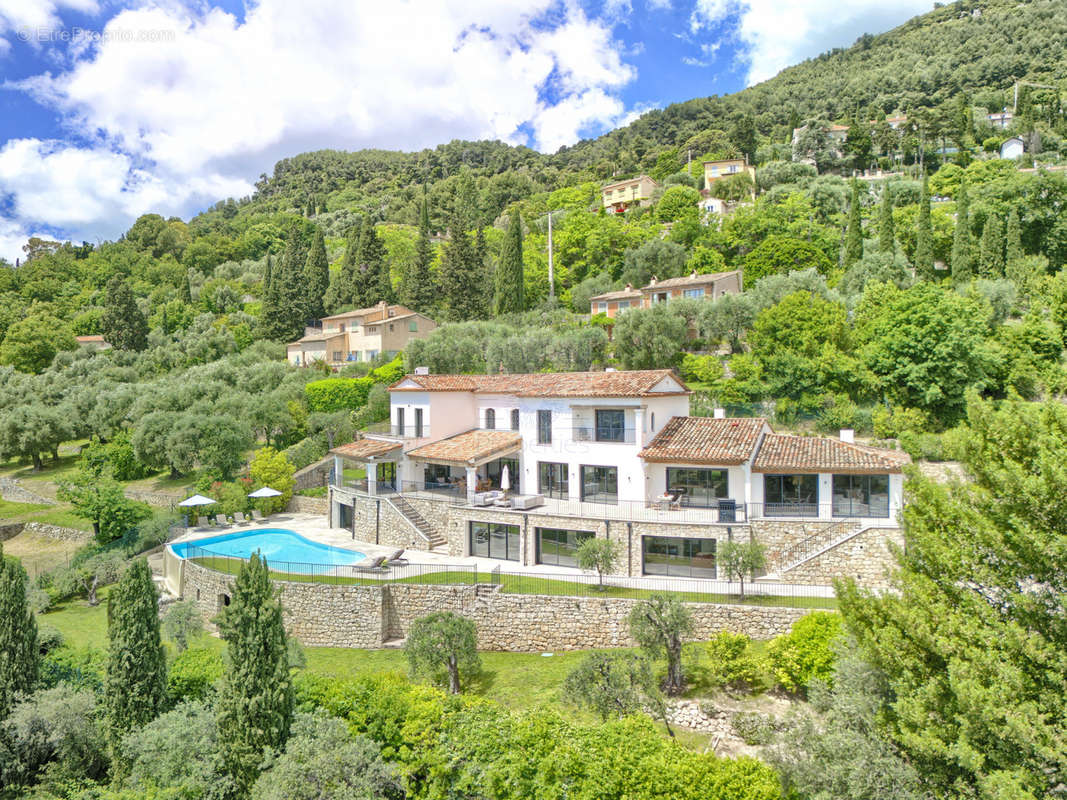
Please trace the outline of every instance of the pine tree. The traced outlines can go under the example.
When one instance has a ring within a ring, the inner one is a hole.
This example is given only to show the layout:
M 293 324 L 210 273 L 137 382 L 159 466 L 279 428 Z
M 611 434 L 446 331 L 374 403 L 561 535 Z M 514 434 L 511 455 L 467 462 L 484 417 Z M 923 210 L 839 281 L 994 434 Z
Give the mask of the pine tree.
M 425 312 L 433 307 L 438 296 L 431 271 L 433 256 L 432 244 L 430 240 L 430 228 L 427 192 L 424 185 L 420 214 L 418 235 L 414 260 L 404 281 L 404 302 L 411 308 Z
M 166 656 L 161 641 L 157 593 L 147 559 L 136 559 L 123 575 L 108 597 L 108 615 L 109 656 L 105 690 L 109 738 L 114 752 L 124 735 L 152 720 L 162 711 L 167 700 Z
M 477 189 L 473 176 L 469 167 L 463 166 L 457 178 L 455 193 L 453 200 L 453 217 L 457 216 L 463 231 L 469 231 L 481 227 L 481 213 L 478 206 Z
M 1009 212 L 1007 220 L 1005 235 L 1005 265 L 1011 264 L 1023 257 L 1023 250 L 1021 240 L 1021 227 L 1019 217 L 1016 208 L 1012 207 Z
M 106 341 L 118 350 L 142 351 L 147 347 L 148 323 L 138 307 L 129 286 L 119 275 L 114 275 L 108 283 L 104 314 L 101 321 L 101 330 Z
M 969 206 L 966 183 L 961 181 L 956 198 L 957 211 L 951 258 L 951 268 L 953 283 L 957 286 L 967 282 L 972 278 L 973 268 L 973 247 L 970 229 Z
M 377 232 L 375 224 L 368 215 L 363 220 L 356 259 L 358 267 L 354 301 L 359 307 L 370 307 L 381 301 L 392 302 L 393 296 L 387 256 L 384 243 Z
M 521 218 L 517 207 L 511 210 L 509 221 L 502 248 L 500 262 L 495 274 L 495 292 L 492 312 L 497 315 L 525 310 L 522 242 L 523 242 Z
M 928 179 L 924 173 L 918 219 L 916 237 L 916 245 L 914 261 L 916 276 L 925 280 L 936 280 L 934 265 L 933 240 L 930 193 L 928 183 Z
M 1004 250 L 1005 239 L 1003 223 L 998 215 L 991 213 L 984 224 L 980 244 L 980 255 L 979 259 L 980 273 L 983 277 L 994 278 L 1003 277 L 1005 269 Z
M 35 617 L 27 602 L 26 591 L 26 574 L 20 563 L 12 557 L 5 557 L 0 545 L 0 721 L 6 717 L 17 697 L 32 691 L 37 683 L 39 659 L 37 641 L 37 626 Z
M 227 666 L 217 706 L 218 735 L 223 766 L 243 794 L 253 784 L 267 752 L 280 752 L 288 738 L 293 712 L 293 692 L 288 661 L 286 633 L 283 624 L 281 605 L 271 583 L 266 560 L 254 553 L 246 564 L 242 565 L 234 586 L 232 599 L 219 616 L 218 629 L 228 648 Z
M 474 277 L 471 273 L 475 258 L 475 252 L 467 232 L 462 228 L 462 215 L 454 213 L 449 229 L 449 241 L 444 247 L 440 267 L 440 282 L 445 309 L 444 316 L 449 321 L 462 321 L 476 318 L 477 296 L 479 289 L 474 284 Z
M 355 302 L 356 289 L 358 282 L 357 260 L 359 245 L 359 229 L 356 225 L 348 230 L 346 246 L 339 271 L 331 276 L 325 299 L 325 309 L 334 314 L 343 308 L 353 306 Z
M 324 299 L 329 287 L 330 278 L 329 265 L 324 242 L 324 236 L 321 230 L 317 230 L 304 270 L 305 316 L 308 321 L 318 319 L 325 315 Z
M 879 249 L 884 253 L 893 254 L 895 250 L 895 235 L 893 215 L 893 204 L 890 189 L 887 181 L 883 188 L 879 220 Z
M 863 256 L 863 237 L 858 182 L 853 179 L 851 187 L 851 197 L 844 253 L 844 267 L 848 268 Z

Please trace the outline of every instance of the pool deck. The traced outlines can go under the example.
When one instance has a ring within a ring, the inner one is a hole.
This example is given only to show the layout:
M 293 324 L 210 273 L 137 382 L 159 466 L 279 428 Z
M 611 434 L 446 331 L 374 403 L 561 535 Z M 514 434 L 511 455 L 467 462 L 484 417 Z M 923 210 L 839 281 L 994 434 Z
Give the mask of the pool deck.
M 261 522 L 212 529 L 192 528 L 170 543 L 190 542 L 227 534 L 274 529 L 290 530 L 310 540 L 335 547 L 360 552 L 371 558 L 391 555 L 397 548 L 357 540 L 345 529 L 329 527 L 326 516 L 300 513 L 283 513 L 270 516 Z M 420 550 L 407 550 L 404 554 L 411 566 L 391 570 L 381 579 L 389 580 L 416 575 L 423 571 L 460 567 L 466 570 L 489 573 L 494 570 L 534 577 L 555 578 L 584 583 L 597 583 L 596 575 L 572 568 L 541 564 L 524 566 L 495 559 L 475 557 L 460 557 Z M 603 581 L 612 585 L 636 588 L 682 591 L 735 594 L 739 591 L 738 583 L 721 580 L 676 578 L 661 576 L 630 577 L 610 576 Z M 800 590 L 807 597 L 835 597 L 831 586 L 802 586 L 760 581 L 754 583 L 746 582 L 746 593 L 779 596 L 796 596 Z M 372 578 L 372 574 L 363 573 L 363 577 Z

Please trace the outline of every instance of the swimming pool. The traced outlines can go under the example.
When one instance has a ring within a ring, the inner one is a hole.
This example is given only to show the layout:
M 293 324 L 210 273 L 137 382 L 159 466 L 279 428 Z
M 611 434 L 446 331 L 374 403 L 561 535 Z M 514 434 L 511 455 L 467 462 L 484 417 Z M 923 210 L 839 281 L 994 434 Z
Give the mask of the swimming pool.
M 181 558 L 194 558 L 208 554 L 236 558 L 249 559 L 252 553 L 259 552 L 273 568 L 282 568 L 282 562 L 290 562 L 296 565 L 320 565 L 333 566 L 354 564 L 364 559 L 366 555 L 357 551 L 334 547 L 309 540 L 289 529 L 257 529 L 241 532 L 234 532 L 170 545 L 171 550 Z M 303 570 L 290 567 L 288 571 L 298 572 Z

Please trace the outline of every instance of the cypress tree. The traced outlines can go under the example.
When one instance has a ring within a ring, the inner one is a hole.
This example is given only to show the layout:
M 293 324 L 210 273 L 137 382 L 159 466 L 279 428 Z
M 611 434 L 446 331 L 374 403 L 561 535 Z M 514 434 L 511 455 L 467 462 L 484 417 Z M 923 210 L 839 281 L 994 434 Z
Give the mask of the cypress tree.
M 927 176 L 924 173 L 921 198 L 919 207 L 914 264 L 917 277 L 926 280 L 935 280 L 933 245 L 933 236 L 931 214 L 931 202 Z
M 108 283 L 104 314 L 101 321 L 101 330 L 107 342 L 118 350 L 142 351 L 147 347 L 148 324 L 137 305 L 129 286 L 119 275 L 114 275 Z
M 456 188 L 453 200 L 454 205 L 453 216 L 457 216 L 463 231 L 470 231 L 480 227 L 480 213 L 477 200 L 477 190 L 473 176 L 469 167 L 463 166 L 457 178 Z
M 108 615 L 109 656 L 105 690 L 109 738 L 114 752 L 123 736 L 153 719 L 162 711 L 167 699 L 166 659 L 160 636 L 157 593 L 147 559 L 134 560 L 108 597 Z
M 405 301 L 411 308 L 424 312 L 432 308 L 437 298 L 437 293 L 431 271 L 433 256 L 432 244 L 430 240 L 430 228 L 427 191 L 424 185 L 423 196 L 420 210 L 418 234 L 415 257 L 404 283 Z
M 356 289 L 358 282 L 357 260 L 359 245 L 359 230 L 357 226 L 352 226 L 347 233 L 346 246 L 339 271 L 331 276 L 325 300 L 325 308 L 331 313 L 335 313 L 345 307 L 354 305 Z
M 858 183 L 854 178 L 851 187 L 851 197 L 844 253 L 844 267 L 848 268 L 863 256 L 863 236 Z
M 500 262 L 495 275 L 495 293 L 493 311 L 497 315 L 525 310 L 524 291 L 522 223 L 517 206 L 511 210 L 508 226 L 502 248 Z
M 1023 257 L 1023 253 L 1021 238 L 1021 227 L 1019 217 L 1016 208 L 1012 207 L 1009 212 L 1007 220 L 1005 236 L 1005 265 L 1010 264 Z
M 1004 250 L 1004 227 L 1000 218 L 995 214 L 990 214 L 984 225 L 980 242 L 980 272 L 983 277 L 995 278 L 1003 277 L 1005 269 Z
M 271 584 L 267 563 L 257 552 L 241 568 L 234 585 L 232 600 L 222 611 L 218 619 L 218 628 L 227 645 L 228 658 L 217 708 L 217 720 L 220 754 L 225 771 L 231 776 L 242 794 L 246 793 L 256 778 L 265 755 L 281 751 L 288 738 L 293 711 L 293 693 L 287 654 L 287 639 L 283 624 L 281 605 Z
M 883 187 L 879 221 L 879 249 L 885 253 L 892 254 L 895 250 L 895 235 L 893 215 L 893 205 L 888 180 Z
M 475 318 L 486 318 L 490 315 L 494 294 L 494 280 L 495 274 L 490 259 L 483 227 L 479 226 L 476 230 L 472 261 L 470 267 L 470 278 L 475 291 L 473 297 Z
M 957 196 L 957 211 L 951 258 L 951 271 L 954 284 L 959 285 L 968 281 L 972 278 L 973 268 L 973 248 L 970 230 L 969 205 L 966 183 L 961 181 Z
M 6 717 L 18 696 L 32 692 L 37 682 L 39 661 L 37 641 L 37 623 L 26 599 L 26 573 L 17 559 L 3 556 L 3 549 L 0 545 L 0 721 Z
M 449 229 L 449 241 L 444 247 L 440 268 L 440 281 L 445 310 L 445 318 L 449 321 L 462 321 L 476 318 L 477 296 L 480 288 L 475 285 L 474 277 L 471 273 L 475 258 L 475 252 L 467 232 L 462 228 L 462 215 L 454 213 Z
M 324 236 L 321 230 L 317 230 L 315 237 L 304 268 L 305 316 L 307 320 L 315 320 L 325 315 L 324 303 L 330 280 L 329 265 L 324 242 Z
M 290 341 L 303 333 L 305 313 L 304 269 L 307 259 L 307 252 L 299 232 L 294 228 L 290 233 L 289 240 L 279 265 L 274 266 L 271 276 L 271 282 L 265 294 L 270 296 L 270 314 L 268 314 L 268 304 L 265 299 L 263 312 L 261 316 L 261 328 L 266 338 L 282 341 Z
M 384 244 L 377 232 L 375 224 L 368 215 L 364 218 L 360 234 L 357 258 L 358 276 L 356 283 L 354 302 L 360 307 L 370 307 L 382 300 L 392 302 L 392 287 Z

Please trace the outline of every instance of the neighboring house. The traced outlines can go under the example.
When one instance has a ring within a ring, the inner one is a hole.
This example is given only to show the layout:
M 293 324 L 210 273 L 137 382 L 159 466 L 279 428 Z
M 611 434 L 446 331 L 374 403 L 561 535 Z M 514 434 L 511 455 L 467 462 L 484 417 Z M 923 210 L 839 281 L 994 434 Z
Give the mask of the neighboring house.
M 606 210 L 617 213 L 622 213 L 634 205 L 645 206 L 650 204 L 654 190 L 659 188 L 659 184 L 647 175 L 642 175 L 637 178 L 614 182 L 602 187 L 603 206 Z
M 705 188 L 709 187 L 716 181 L 747 172 L 755 182 L 755 168 L 748 165 L 746 159 L 740 158 L 703 162 L 704 172 Z
M 655 304 L 684 298 L 700 300 L 711 300 L 726 294 L 739 294 L 742 290 L 742 274 L 740 270 L 700 275 L 694 272 L 687 276 L 658 281 L 654 276 L 648 286 L 636 290 L 629 284 L 622 290 L 605 293 L 591 298 L 591 314 L 604 314 L 613 319 L 620 313 L 630 308 L 648 308 Z
M 321 328 L 311 329 L 304 337 L 287 345 L 287 358 L 293 365 L 307 366 L 316 361 L 324 361 L 334 367 L 353 362 L 369 362 L 380 356 L 391 359 L 413 339 L 425 338 L 437 325 L 429 317 L 400 305 L 390 305 L 382 302 L 373 307 L 358 309 L 329 316 L 321 320 Z
M 1006 110 L 1005 111 L 987 114 L 986 118 L 989 124 L 996 128 L 1003 129 L 1009 128 L 1012 124 L 1014 117 L 1013 113 Z
M 98 351 L 111 349 L 111 346 L 102 335 L 85 335 L 75 337 L 78 346 L 93 351 Z
M 899 115 L 901 116 L 887 117 L 885 121 L 892 130 L 898 130 L 907 123 L 907 115 Z
M 613 574 L 717 578 L 716 551 L 721 541 L 752 539 L 766 545 L 770 577 L 788 582 L 828 584 L 834 576 L 850 575 L 878 585 L 891 558 L 886 542 L 901 542 L 896 519 L 902 500 L 904 453 L 854 444 L 849 430 L 840 439 L 776 434 L 762 418 L 688 417 L 690 391 L 671 370 L 507 375 L 408 375 L 391 388 L 391 421 L 332 451 L 335 461 L 330 491 L 330 525 L 350 530 L 357 539 L 404 547 L 441 550 L 458 557 L 480 556 L 531 565 L 576 566 L 575 551 L 582 540 L 595 536 L 616 540 L 621 556 Z M 367 479 L 345 480 L 346 461 L 364 467 Z
M 1001 144 L 999 151 L 1000 158 L 1005 159 L 1014 159 L 1022 156 L 1025 152 L 1025 141 L 1020 137 L 1010 137 Z

